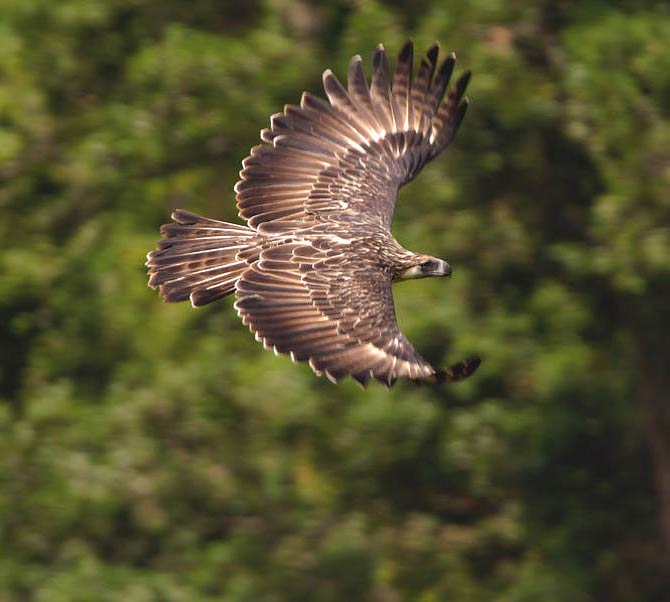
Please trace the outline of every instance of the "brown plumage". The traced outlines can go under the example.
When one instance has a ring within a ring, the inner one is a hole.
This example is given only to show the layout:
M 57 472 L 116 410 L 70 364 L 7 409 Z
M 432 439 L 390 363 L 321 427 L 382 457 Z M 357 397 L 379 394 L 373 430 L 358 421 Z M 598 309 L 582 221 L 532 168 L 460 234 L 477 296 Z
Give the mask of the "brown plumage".
M 270 128 L 260 132 L 265 143 L 251 148 L 235 188 L 238 209 L 247 226 L 226 223 L 179 210 L 172 213 L 173 223 L 164 225 L 157 250 L 148 254 L 149 282 L 169 302 L 188 300 L 198 307 L 235 292 L 237 313 L 266 347 L 291 355 L 293 361 L 307 361 L 317 374 L 326 374 L 333 382 L 349 374 L 362 385 L 373 377 L 389 385 L 399 378 L 437 382 L 459 380 L 472 374 L 479 364 L 478 357 L 438 370 L 422 358 L 400 331 L 396 321 L 391 284 L 398 279 L 451 275 L 451 267 L 443 260 L 410 252 L 399 245 L 390 232 L 399 187 L 413 179 L 425 164 L 450 144 L 466 111 L 468 101 L 463 97 L 470 75 L 466 71 L 443 100 L 456 59 L 452 52 L 437 69 L 438 46 L 431 47 L 411 82 L 413 46 L 409 41 L 401 51 L 391 80 L 386 53 L 380 44 L 375 53 L 370 87 L 367 82 L 359 55 L 351 59 L 346 90 L 329 69 L 322 74 L 327 101 L 304 92 L 299 106 L 287 105 L 282 113 L 272 115 Z

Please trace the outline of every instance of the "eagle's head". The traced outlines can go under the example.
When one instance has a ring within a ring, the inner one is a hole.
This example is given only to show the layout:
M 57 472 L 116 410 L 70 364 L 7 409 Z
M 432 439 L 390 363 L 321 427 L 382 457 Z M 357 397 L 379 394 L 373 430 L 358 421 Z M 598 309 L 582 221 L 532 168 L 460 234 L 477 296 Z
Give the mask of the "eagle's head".
M 417 255 L 412 256 L 408 261 L 397 267 L 393 279 L 395 281 L 400 280 L 421 278 L 435 276 L 445 277 L 450 277 L 452 272 L 451 267 L 446 261 L 438 258 L 426 255 Z

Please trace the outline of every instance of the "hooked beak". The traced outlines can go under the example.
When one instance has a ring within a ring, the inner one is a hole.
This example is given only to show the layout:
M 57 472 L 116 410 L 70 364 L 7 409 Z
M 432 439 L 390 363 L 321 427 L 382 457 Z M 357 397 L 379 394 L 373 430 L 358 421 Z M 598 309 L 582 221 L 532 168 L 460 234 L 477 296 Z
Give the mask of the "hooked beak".
M 432 275 L 437 276 L 442 276 L 450 278 L 452 274 L 452 269 L 450 265 L 444 260 L 439 259 L 437 260 L 438 264 L 435 270 Z

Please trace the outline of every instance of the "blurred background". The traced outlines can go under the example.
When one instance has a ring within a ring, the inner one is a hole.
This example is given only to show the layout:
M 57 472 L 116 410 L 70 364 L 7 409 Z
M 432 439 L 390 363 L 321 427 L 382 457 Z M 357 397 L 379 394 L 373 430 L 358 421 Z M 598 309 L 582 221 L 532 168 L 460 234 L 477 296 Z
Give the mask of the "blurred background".
M 0 602 L 142 601 L 421 601 L 668 601 L 670 594 L 670 313 L 670 10 L 666 1 L 340 0 L 193 0 L 0 0 Z M 446 258 L 455 269 L 451 281 L 421 280 L 395 288 L 399 323 L 420 352 L 440 366 L 480 352 L 485 363 L 470 381 L 445 387 L 332 385 L 306 368 L 264 351 L 237 319 L 230 299 L 196 311 L 187 304 L 166 305 L 147 287 L 143 259 L 159 237 L 158 228 L 177 206 L 224 220 L 236 220 L 233 189 L 241 162 L 273 114 L 308 90 L 322 95 L 321 72 L 329 66 L 343 79 L 350 56 L 360 52 L 369 67 L 376 43 L 383 42 L 392 58 L 411 35 L 419 55 L 435 41 L 458 54 L 457 73 L 472 68 L 471 107 L 454 144 L 402 192 L 393 233 L 406 247 Z

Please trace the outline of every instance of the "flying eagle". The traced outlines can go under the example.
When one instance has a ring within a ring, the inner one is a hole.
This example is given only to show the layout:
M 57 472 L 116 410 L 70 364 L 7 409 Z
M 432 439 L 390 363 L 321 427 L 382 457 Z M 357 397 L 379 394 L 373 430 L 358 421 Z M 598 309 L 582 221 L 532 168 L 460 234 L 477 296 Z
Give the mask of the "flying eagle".
M 349 374 L 363 386 L 373 377 L 390 386 L 398 378 L 435 382 L 460 380 L 472 374 L 480 363 L 476 356 L 445 369 L 435 368 L 417 353 L 397 325 L 391 286 L 396 280 L 452 275 L 447 261 L 404 249 L 390 232 L 399 187 L 411 181 L 425 164 L 441 152 L 453 139 L 469 105 L 464 93 L 471 74 L 466 71 L 444 97 L 456 61 L 453 52 L 437 68 L 438 44 L 430 48 L 412 79 L 413 44 L 410 40 L 400 51 L 391 82 L 387 57 L 382 44 L 375 51 L 370 86 L 365 76 L 361 56 L 352 57 L 346 89 L 329 69 L 322 74 L 327 101 L 304 92 L 299 106 L 290 105 L 271 117 L 271 127 L 260 132 L 263 144 L 253 147 L 244 162 L 235 190 L 239 214 L 248 225 L 238 225 L 199 216 L 182 209 L 172 213 L 173 223 L 162 226 L 158 249 L 148 254 L 149 286 L 158 289 L 166 302 L 189 300 L 196 308 L 235 292 L 237 314 L 265 347 L 290 356 L 295 361 L 307 361 L 314 371 L 336 381 Z

